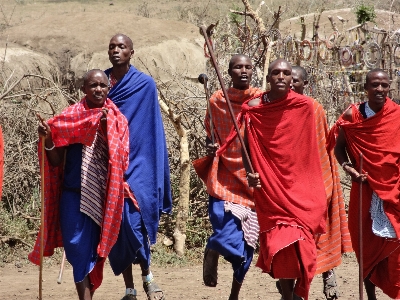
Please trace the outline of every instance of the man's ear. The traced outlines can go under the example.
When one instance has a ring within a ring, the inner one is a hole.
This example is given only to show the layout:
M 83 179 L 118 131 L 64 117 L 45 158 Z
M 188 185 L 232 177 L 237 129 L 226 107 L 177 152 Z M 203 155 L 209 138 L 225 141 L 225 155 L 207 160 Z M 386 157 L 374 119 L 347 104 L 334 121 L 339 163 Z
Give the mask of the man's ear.
M 305 87 L 308 83 L 308 80 L 304 80 L 304 85 Z
M 130 56 L 131 58 L 134 54 L 134 50 L 133 48 L 130 52 Z
M 85 88 L 85 85 L 83 84 L 80 89 L 86 96 Z
M 228 69 L 228 74 L 232 77 L 231 73 L 231 69 Z

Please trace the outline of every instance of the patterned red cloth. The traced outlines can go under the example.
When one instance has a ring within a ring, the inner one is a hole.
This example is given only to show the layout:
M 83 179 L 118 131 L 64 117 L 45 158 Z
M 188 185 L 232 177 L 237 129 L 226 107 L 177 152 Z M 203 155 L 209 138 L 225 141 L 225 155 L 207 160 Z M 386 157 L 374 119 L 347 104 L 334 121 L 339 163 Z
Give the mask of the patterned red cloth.
M 265 266 L 264 272 L 270 273 L 272 269 L 281 268 L 273 259 L 274 255 L 282 249 L 298 241 L 299 254 L 298 260 L 302 266 L 302 276 L 296 281 L 295 294 L 308 299 L 309 286 L 316 270 L 316 247 L 313 235 L 320 233 L 324 233 L 326 225 L 326 195 L 318 149 L 313 99 L 290 91 L 285 97 L 269 103 L 265 103 L 252 107 L 248 106 L 248 101 L 242 105 L 242 113 L 245 121 L 251 160 L 255 169 L 260 175 L 261 189 L 254 189 L 254 198 L 260 229 L 260 236 L 265 235 L 266 243 L 260 245 L 260 249 L 263 253 L 263 264 L 258 264 Z M 224 152 L 235 135 L 233 131 L 226 143 L 217 151 L 217 155 Z
M 129 140 L 128 124 L 126 119 L 111 100 L 107 99 L 104 107 L 108 108 L 107 121 L 107 136 L 109 152 L 108 180 L 107 189 L 107 198 L 105 203 L 101 237 L 97 252 L 100 258 L 106 257 L 117 239 L 122 216 L 123 198 L 123 179 L 124 173 L 128 166 Z M 103 114 L 100 108 L 88 109 L 86 105 L 86 100 L 84 97 L 80 102 L 67 108 L 59 115 L 49 120 L 48 123 L 51 128 L 54 145 L 60 147 L 75 143 L 79 143 L 90 146 L 94 139 L 96 132 L 99 128 L 100 119 Z M 44 198 L 45 214 L 44 231 L 44 256 L 52 256 L 56 247 L 62 247 L 61 231 L 59 221 L 59 200 L 62 182 L 63 167 L 51 167 L 45 155 L 44 179 L 45 183 Z M 40 232 L 33 250 L 28 257 L 30 261 L 36 264 L 40 264 Z M 42 156 L 40 138 L 39 147 L 39 162 Z
M 328 206 L 326 226 L 326 233 L 319 237 L 317 245 L 317 267 L 316 274 L 320 274 L 340 265 L 342 253 L 351 252 L 352 248 L 349 230 L 348 231 L 347 217 L 345 209 L 344 200 L 337 163 L 333 151 L 326 151 L 326 141 L 329 131 L 325 112 L 322 105 L 314 99 L 314 112 L 316 123 L 316 128 L 318 148 L 320 156 L 322 171 L 327 199 Z
M 370 280 L 392 299 L 400 299 L 400 183 L 400 172 L 399 168 L 400 152 L 400 141 L 398 137 L 400 132 L 400 107 L 387 97 L 382 109 L 373 116 L 365 119 L 359 111 L 359 104 L 352 104 L 352 122 L 345 121 L 342 115 L 330 131 L 328 149 L 333 149 L 340 128 L 342 128 L 346 138 L 347 146 L 347 151 L 355 169 L 359 170 L 359 153 L 363 152 L 363 172 L 368 173 L 367 182 L 362 185 L 362 218 L 363 258 L 363 273 L 364 277 L 371 273 Z M 372 223 L 370 211 L 373 190 L 383 201 L 384 210 L 395 230 L 397 238 L 384 238 L 376 236 L 372 231 Z M 359 186 L 358 182 L 352 182 L 349 207 L 349 227 L 353 248 L 359 260 Z
M 253 189 L 249 188 L 246 177 L 246 173 L 242 162 L 241 147 L 239 139 L 235 139 L 227 150 L 220 156 L 214 158 L 212 165 L 207 172 L 208 176 L 206 184 L 208 193 L 212 196 L 222 200 L 229 201 L 254 209 L 253 194 Z M 210 106 L 212 114 L 214 128 L 215 142 L 222 146 L 228 136 L 233 126 L 226 100 L 221 89 L 213 94 L 210 100 Z M 243 103 L 257 94 L 261 94 L 263 92 L 257 88 L 250 87 L 248 90 L 240 90 L 233 88 L 228 89 L 228 94 L 235 117 L 239 114 Z M 207 111 L 205 119 L 205 125 L 207 134 L 211 141 L 211 134 L 209 112 Z

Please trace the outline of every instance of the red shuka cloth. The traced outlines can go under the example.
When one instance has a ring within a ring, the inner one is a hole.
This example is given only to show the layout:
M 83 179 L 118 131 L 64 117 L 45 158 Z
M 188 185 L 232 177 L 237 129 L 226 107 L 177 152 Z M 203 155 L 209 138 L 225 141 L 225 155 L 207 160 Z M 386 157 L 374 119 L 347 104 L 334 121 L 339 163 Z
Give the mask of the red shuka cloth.
M 326 225 L 326 233 L 322 235 L 318 238 L 317 249 L 317 267 L 316 274 L 320 274 L 340 265 L 342 253 L 351 252 L 352 248 L 350 234 L 348 228 L 347 215 L 345 209 L 344 199 L 340 179 L 337 162 L 334 155 L 333 150 L 328 152 L 326 148 L 326 140 L 329 133 L 325 110 L 321 104 L 314 100 L 314 111 L 316 123 L 317 141 L 319 149 L 322 171 L 327 199 L 328 207 Z
M 368 173 L 367 182 L 363 184 L 362 201 L 363 267 L 363 274 L 365 278 L 371 272 L 370 280 L 391 298 L 400 298 L 400 258 L 399 254 L 400 222 L 400 172 L 399 168 L 400 150 L 400 107 L 387 97 L 384 107 L 372 117 L 364 119 L 359 110 L 359 105 L 351 105 L 352 113 L 352 122 L 345 121 L 342 115 L 330 131 L 328 142 L 328 149 L 333 149 L 340 127 L 344 132 L 347 143 L 347 150 L 355 168 L 359 170 L 359 153 L 363 153 L 363 171 Z M 372 222 L 369 210 L 373 191 L 383 200 L 384 210 L 395 230 L 397 238 L 393 239 L 378 237 L 372 231 Z M 359 260 L 359 213 L 359 184 L 353 181 L 351 190 L 349 208 L 349 228 L 355 252 Z
M 268 251 L 267 255 L 269 260 L 273 262 L 273 256 L 280 250 L 298 241 L 300 252 L 314 254 L 305 256 L 301 255 L 301 264 L 308 267 L 302 269 L 302 277 L 297 280 L 295 291 L 300 296 L 308 298 L 308 290 L 316 268 L 316 248 L 313 235 L 325 232 L 325 224 L 327 203 L 316 136 L 316 126 L 315 122 L 313 100 L 306 96 L 290 91 L 285 98 L 253 107 L 248 107 L 248 101 L 243 104 L 241 115 L 237 118 L 244 117 L 251 158 L 255 171 L 260 174 L 261 188 L 254 190 L 254 197 L 261 233 L 265 232 L 267 236 Z M 218 151 L 217 155 L 221 154 L 228 146 L 236 134 L 232 132 L 227 141 Z M 273 232 L 279 228 L 282 233 L 278 235 Z M 269 273 L 270 266 L 262 270 Z M 301 251 L 302 246 L 305 251 Z
M 246 173 L 242 162 L 241 147 L 239 139 L 235 139 L 227 150 L 221 156 L 215 157 L 203 157 L 193 161 L 193 165 L 198 175 L 204 182 L 207 188 L 207 193 L 216 198 L 232 202 L 254 209 L 253 194 L 253 189 L 248 186 L 246 177 Z M 222 146 L 228 136 L 233 126 L 227 103 L 222 90 L 217 90 L 210 98 L 210 109 L 212 113 L 215 142 Z M 251 87 L 245 90 L 240 90 L 233 88 L 229 88 L 227 92 L 235 118 L 239 113 L 244 102 L 258 94 L 262 94 L 262 91 L 257 88 Z M 206 116 L 204 121 L 207 134 L 211 141 L 211 131 L 209 111 L 207 108 Z
M 128 166 L 129 140 L 128 124 L 126 119 L 111 100 L 107 99 L 104 107 L 108 108 L 107 121 L 107 138 L 109 153 L 108 180 L 101 235 L 100 241 L 97 250 L 100 259 L 92 271 L 91 282 L 94 286 L 93 290 L 101 284 L 104 261 L 117 239 L 121 222 L 124 197 L 123 176 Z M 92 144 L 100 123 L 100 119 L 103 114 L 101 108 L 87 109 L 85 97 L 80 102 L 65 109 L 61 114 L 54 117 L 48 121 L 52 134 L 54 145 L 60 147 L 75 143 L 81 143 L 87 146 Z M 44 200 L 44 257 L 53 255 L 55 247 L 63 247 L 59 219 L 59 200 L 61 193 L 63 166 L 55 167 L 51 166 L 45 154 L 44 178 L 41 179 L 45 181 Z M 33 250 L 28 256 L 31 262 L 38 265 L 40 261 L 40 231 Z M 41 147 L 42 139 L 40 139 L 38 150 L 40 163 L 42 156 Z

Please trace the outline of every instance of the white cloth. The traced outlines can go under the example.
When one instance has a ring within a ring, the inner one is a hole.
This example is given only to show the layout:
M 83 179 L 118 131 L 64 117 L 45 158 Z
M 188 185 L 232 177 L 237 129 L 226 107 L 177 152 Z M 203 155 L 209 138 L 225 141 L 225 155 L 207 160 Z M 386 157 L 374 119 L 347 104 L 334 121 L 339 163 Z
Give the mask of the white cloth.
M 238 204 L 226 201 L 224 201 L 224 208 L 225 212 L 230 212 L 241 221 L 242 228 L 244 236 L 246 243 L 254 249 L 256 249 L 257 242 L 259 233 L 259 226 L 256 212 L 245 206 Z
M 106 197 L 106 193 L 108 170 L 108 158 L 109 160 L 107 140 L 105 136 L 101 130 L 98 130 L 92 145 L 90 146 L 83 146 L 82 153 L 81 180 L 81 192 L 80 211 L 90 217 L 95 223 L 101 227 L 102 225 L 104 210 L 104 204 Z

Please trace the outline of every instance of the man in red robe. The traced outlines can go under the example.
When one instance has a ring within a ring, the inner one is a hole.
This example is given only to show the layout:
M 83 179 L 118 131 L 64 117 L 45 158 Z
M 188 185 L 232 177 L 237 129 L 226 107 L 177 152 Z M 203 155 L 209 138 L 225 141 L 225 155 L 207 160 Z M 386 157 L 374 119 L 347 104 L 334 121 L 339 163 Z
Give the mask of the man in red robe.
M 209 109 L 206 113 L 205 124 L 207 134 L 206 141 L 208 154 L 212 160 L 206 172 L 207 176 L 203 177 L 209 194 L 209 216 L 213 229 L 213 233 L 210 237 L 206 246 L 203 264 L 203 279 L 206 286 L 215 287 L 217 283 L 217 271 L 219 254 L 232 264 L 233 276 L 231 292 L 228 300 L 237 300 L 245 276 L 250 267 L 258 237 L 258 226 L 256 214 L 254 210 L 253 189 L 248 186 L 245 171 L 242 160 L 240 143 L 237 138 L 222 156 L 215 157 L 215 153 L 219 146 L 224 143 L 233 125 L 228 109 L 227 103 L 222 90 L 218 90 L 211 96 Z M 227 90 L 234 114 L 239 114 L 242 103 L 263 91 L 250 86 L 253 69 L 252 62 L 248 56 L 240 54 L 232 57 L 229 64 L 228 72 L 232 79 L 233 86 Z M 212 127 L 210 117 L 210 110 L 212 117 Z M 215 138 L 214 144 L 211 137 Z
M 324 108 L 317 100 L 313 99 L 314 103 L 317 133 L 317 139 L 326 194 L 328 207 L 327 212 L 326 233 L 320 236 L 317 243 L 317 267 L 316 274 L 322 274 L 323 284 L 323 291 L 327 300 L 338 299 L 339 293 L 336 281 L 336 277 L 333 269 L 341 264 L 341 254 L 352 251 L 350 236 L 348 229 L 347 218 L 337 162 L 332 149 L 329 153 L 326 149 L 326 141 L 328 134 L 328 127 L 326 115 Z M 292 66 L 292 90 L 300 94 L 304 94 L 304 88 L 308 83 L 307 72 L 303 67 L 297 66 Z
M 309 288 L 316 269 L 316 249 L 315 236 L 324 233 L 326 214 L 326 197 L 317 142 L 313 100 L 290 90 L 292 67 L 286 60 L 278 59 L 270 64 L 267 77 L 271 90 L 244 103 L 239 119 L 243 118 L 246 127 L 245 138 L 255 173 L 250 171 L 247 160 L 243 158 L 250 187 L 254 185 L 254 200 L 260 228 L 260 252 L 257 264 L 262 270 L 280 281 L 284 300 L 296 299 L 294 294 L 308 299 Z M 235 134 L 234 132 L 217 152 L 218 156 L 228 147 Z
M 353 181 L 350 197 L 349 212 L 349 226 L 353 247 L 356 253 L 358 261 L 360 261 L 359 231 L 362 230 L 363 248 L 363 274 L 365 287 L 369 300 L 376 300 L 375 287 L 381 288 L 383 292 L 393 299 L 400 299 L 400 201 L 400 173 L 399 169 L 400 151 L 400 139 L 398 138 L 400 130 L 400 107 L 387 97 L 390 87 L 389 79 L 387 73 L 380 69 L 373 69 L 367 75 L 364 87 L 367 93 L 368 101 L 360 104 L 353 104 L 344 112 L 330 132 L 328 149 L 332 149 L 336 139 L 335 154 L 338 161 L 346 173 L 350 175 Z M 359 198 L 360 184 L 362 184 L 362 229 L 359 228 Z M 362 172 L 360 174 L 360 152 L 363 156 Z
M 44 154 L 44 179 L 45 184 L 44 195 L 44 219 L 43 242 L 44 256 L 52 256 L 55 248 L 64 246 L 67 259 L 72 266 L 77 292 L 80 300 L 91 300 L 94 292 L 102 283 L 104 262 L 116 242 L 121 223 L 123 198 L 123 176 L 128 166 L 129 142 L 128 121 L 108 97 L 108 78 L 102 70 L 91 70 L 85 74 L 82 90 L 86 95 L 81 101 L 67 108 L 60 114 L 47 121 L 41 120 L 37 131 L 41 137 L 39 145 L 40 150 L 43 142 L 45 153 L 39 150 L 39 161 Z M 40 264 L 40 245 L 41 237 L 39 233 L 33 250 L 29 255 L 29 260 L 36 264 Z

